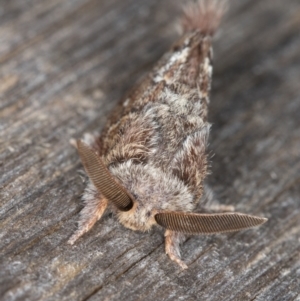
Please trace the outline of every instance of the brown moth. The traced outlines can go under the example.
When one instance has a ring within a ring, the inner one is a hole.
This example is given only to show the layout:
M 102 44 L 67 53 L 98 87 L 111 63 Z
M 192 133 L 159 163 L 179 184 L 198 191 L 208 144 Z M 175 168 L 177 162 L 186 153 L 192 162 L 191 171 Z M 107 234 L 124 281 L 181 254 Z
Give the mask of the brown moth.
M 254 227 L 266 222 L 265 218 L 232 212 L 208 213 L 204 201 L 202 205 L 204 186 L 203 182 L 207 174 L 207 145 L 210 127 L 207 118 L 212 72 L 212 38 L 220 22 L 224 9 L 224 2 L 213 0 L 199 0 L 185 9 L 182 21 L 183 34 L 169 52 L 165 54 L 152 71 L 118 106 L 111 116 L 101 135 L 85 135 L 83 141 L 79 140 L 75 143 L 85 169 L 90 181 L 83 195 L 85 206 L 81 212 L 78 229 L 68 241 L 72 244 L 101 218 L 108 204 L 112 204 L 119 220 L 125 227 L 134 230 L 147 231 L 154 225 L 162 226 L 165 230 L 165 252 L 183 268 L 188 268 L 180 258 L 179 245 L 184 234 L 208 234 L 228 232 Z M 200 213 L 195 213 L 196 207 L 200 209 Z M 221 210 L 227 207 L 218 206 Z

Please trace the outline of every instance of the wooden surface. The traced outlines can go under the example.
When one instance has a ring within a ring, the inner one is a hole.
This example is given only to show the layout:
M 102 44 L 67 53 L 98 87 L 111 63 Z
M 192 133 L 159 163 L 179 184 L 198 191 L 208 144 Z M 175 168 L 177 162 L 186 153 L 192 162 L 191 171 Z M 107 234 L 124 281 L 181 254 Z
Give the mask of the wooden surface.
M 85 186 L 85 178 L 76 150 L 69 145 L 69 138 L 80 138 L 83 133 L 102 129 L 108 113 L 126 90 L 152 66 L 177 37 L 174 25 L 179 14 L 179 0 L 139 0 L 1 0 L 0 5 L 0 164 L 1 172 L 0 227 L 0 300 L 172 300 L 239 301 L 300 300 L 300 57 L 300 4 L 298 0 L 230 1 L 231 5 L 215 45 L 215 67 L 210 116 L 213 125 L 210 140 L 210 147 L 212 154 L 212 174 L 207 178 L 221 203 L 234 205 L 238 211 L 268 217 L 269 221 L 260 228 L 232 234 L 190 238 L 182 245 L 182 257 L 190 268 L 184 272 L 164 254 L 163 231 L 155 229 L 149 233 L 139 233 L 123 228 L 109 212 L 73 247 L 65 243 L 77 226 L 78 214 L 82 207 L 80 196 Z

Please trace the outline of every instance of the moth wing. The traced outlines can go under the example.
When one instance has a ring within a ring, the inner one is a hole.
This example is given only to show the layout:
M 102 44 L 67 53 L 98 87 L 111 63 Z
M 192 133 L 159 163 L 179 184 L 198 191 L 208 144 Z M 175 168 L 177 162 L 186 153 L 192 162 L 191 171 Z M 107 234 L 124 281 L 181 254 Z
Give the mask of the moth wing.
M 161 226 L 165 228 L 176 232 L 180 232 L 190 234 L 211 234 L 229 232 L 237 231 L 245 229 L 254 227 L 262 224 L 268 220 L 264 218 L 235 212 L 231 213 L 203 214 L 194 213 L 176 212 L 160 212 L 155 215 L 155 219 L 157 223 Z
M 80 140 L 77 140 L 77 148 L 83 165 L 89 177 L 97 189 L 102 193 L 105 198 L 113 203 L 119 210 L 123 211 L 127 211 L 131 209 L 133 205 L 133 201 L 128 192 L 119 184 L 116 181 L 112 176 L 109 171 L 104 164 L 100 156 L 92 149 Z

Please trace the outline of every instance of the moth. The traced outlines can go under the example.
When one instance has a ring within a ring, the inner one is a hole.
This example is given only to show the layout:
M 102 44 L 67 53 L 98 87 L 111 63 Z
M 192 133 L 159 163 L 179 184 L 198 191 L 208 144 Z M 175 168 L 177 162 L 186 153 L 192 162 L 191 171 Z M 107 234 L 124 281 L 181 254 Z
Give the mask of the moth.
M 207 117 L 212 74 L 212 39 L 224 12 L 224 2 L 213 0 L 199 0 L 185 8 L 182 20 L 182 36 L 162 58 L 147 77 L 142 80 L 119 104 L 112 113 L 101 135 L 85 135 L 83 140 L 78 140 L 74 143 L 78 151 L 89 180 L 83 196 L 85 205 L 80 214 L 78 229 L 68 241 L 71 245 L 81 236 L 92 228 L 101 217 L 110 203 L 119 220 L 125 227 L 133 230 L 146 231 L 157 225 L 165 228 L 165 250 L 169 257 L 183 268 L 188 266 L 180 259 L 180 245 L 184 234 L 210 234 L 236 231 L 257 226 L 265 222 L 265 218 L 234 212 L 211 212 L 203 200 L 204 180 L 208 171 L 207 145 L 210 128 Z M 196 213 L 196 208 L 200 208 Z

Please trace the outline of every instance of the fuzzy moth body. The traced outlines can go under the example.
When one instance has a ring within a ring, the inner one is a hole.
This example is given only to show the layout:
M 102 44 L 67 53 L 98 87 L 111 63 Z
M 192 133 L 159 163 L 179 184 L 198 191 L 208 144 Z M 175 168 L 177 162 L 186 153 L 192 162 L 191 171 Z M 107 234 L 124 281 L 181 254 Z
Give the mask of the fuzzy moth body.
M 108 205 L 112 204 L 120 222 L 126 227 L 133 230 L 148 231 L 153 225 L 161 225 L 165 230 L 166 253 L 183 268 L 188 267 L 180 258 L 179 244 L 183 234 L 208 234 L 235 231 L 256 226 L 266 222 L 264 218 L 233 212 L 223 213 L 195 213 L 196 207 L 205 209 L 201 201 L 203 193 L 203 182 L 207 174 L 207 155 L 206 151 L 210 125 L 207 120 L 207 115 L 212 74 L 212 37 L 220 22 L 224 9 L 224 2 L 213 0 L 201 0 L 186 7 L 182 21 L 183 34 L 176 44 L 163 57 L 145 79 L 127 95 L 124 101 L 120 103 L 109 119 L 101 135 L 87 135 L 75 144 L 90 180 L 83 197 L 85 206 L 81 212 L 78 229 L 68 241 L 72 244 L 82 235 L 89 230 L 102 215 Z

